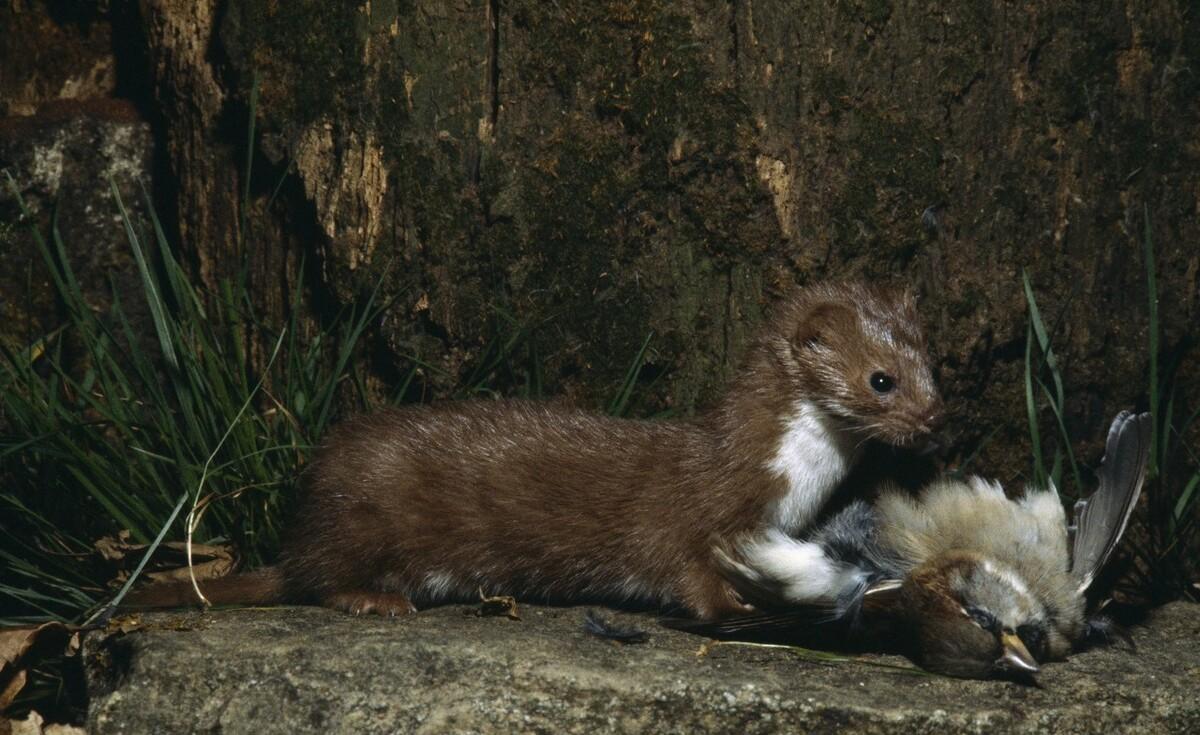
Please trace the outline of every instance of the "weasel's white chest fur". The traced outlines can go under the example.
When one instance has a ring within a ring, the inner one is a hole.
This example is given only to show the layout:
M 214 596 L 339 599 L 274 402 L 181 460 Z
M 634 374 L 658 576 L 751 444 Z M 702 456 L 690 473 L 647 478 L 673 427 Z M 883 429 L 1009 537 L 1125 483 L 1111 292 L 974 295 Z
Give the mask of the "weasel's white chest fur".
M 792 535 L 800 533 L 814 519 L 838 485 L 847 475 L 857 456 L 859 449 L 852 436 L 848 436 L 824 411 L 810 401 L 799 401 L 793 415 L 787 419 L 777 448 L 767 467 L 786 481 L 787 491 L 768 511 L 767 524 Z

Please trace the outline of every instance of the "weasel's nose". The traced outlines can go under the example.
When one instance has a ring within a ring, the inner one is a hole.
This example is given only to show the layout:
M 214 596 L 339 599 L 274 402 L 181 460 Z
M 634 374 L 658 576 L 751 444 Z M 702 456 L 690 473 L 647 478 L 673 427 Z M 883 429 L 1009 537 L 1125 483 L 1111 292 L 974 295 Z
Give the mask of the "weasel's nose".
M 922 424 L 926 427 L 929 433 L 935 433 L 941 429 L 945 423 L 945 412 L 943 402 L 939 399 L 933 405 L 929 407 L 921 417 Z
M 928 456 L 936 453 L 945 447 L 945 443 L 939 435 L 940 430 L 945 422 L 943 407 L 940 400 L 918 416 L 921 435 L 912 447 L 921 455 Z
M 919 456 L 932 456 L 937 454 L 941 451 L 946 448 L 946 445 L 942 440 L 940 436 L 932 433 L 918 441 L 914 448 L 916 452 Z

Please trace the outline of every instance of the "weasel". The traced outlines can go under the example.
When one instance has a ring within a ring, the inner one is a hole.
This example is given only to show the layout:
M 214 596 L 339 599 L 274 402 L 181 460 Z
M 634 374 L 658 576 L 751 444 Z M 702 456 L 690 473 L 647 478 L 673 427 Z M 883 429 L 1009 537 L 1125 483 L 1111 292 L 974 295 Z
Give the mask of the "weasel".
M 215 603 L 312 602 L 354 613 L 403 614 L 425 606 L 477 599 L 480 592 L 551 602 L 594 602 L 671 607 L 707 621 L 744 613 L 749 609 L 725 580 L 713 554 L 714 540 L 778 531 L 779 545 L 762 551 L 785 567 L 794 544 L 788 540 L 809 526 L 871 439 L 903 447 L 930 435 L 941 418 L 942 403 L 934 384 L 912 295 L 854 284 L 812 286 L 790 297 L 749 348 L 737 378 L 723 399 L 696 419 L 669 421 L 615 419 L 545 403 L 514 400 L 452 403 L 385 410 L 348 421 L 330 432 L 303 479 L 305 490 L 275 566 L 204 583 L 205 594 Z M 185 605 L 193 596 L 189 585 L 174 584 L 135 593 L 129 604 L 153 606 Z

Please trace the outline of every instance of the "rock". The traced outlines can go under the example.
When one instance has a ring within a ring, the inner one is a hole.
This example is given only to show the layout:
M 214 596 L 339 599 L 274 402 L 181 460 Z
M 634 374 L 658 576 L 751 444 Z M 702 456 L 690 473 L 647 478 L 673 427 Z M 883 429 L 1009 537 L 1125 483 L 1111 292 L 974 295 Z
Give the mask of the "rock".
M 860 732 L 1200 732 L 1200 606 L 1176 602 L 1157 611 L 1148 624 L 1133 631 L 1137 654 L 1120 647 L 1089 651 L 1044 669 L 1036 687 L 1001 681 L 963 681 L 918 673 L 904 658 L 870 655 L 833 663 L 782 649 L 721 645 L 698 657 L 704 638 L 658 628 L 650 615 L 621 614 L 618 621 L 651 630 L 650 643 L 626 646 L 588 636 L 582 630 L 583 609 L 522 606 L 522 620 L 474 617 L 474 608 L 442 607 L 401 619 L 358 618 L 314 608 L 246 609 L 221 612 L 147 615 L 132 631 L 92 634 L 84 642 L 90 694 L 89 731 L 99 733 L 184 732 L 280 732 L 667 733 Z

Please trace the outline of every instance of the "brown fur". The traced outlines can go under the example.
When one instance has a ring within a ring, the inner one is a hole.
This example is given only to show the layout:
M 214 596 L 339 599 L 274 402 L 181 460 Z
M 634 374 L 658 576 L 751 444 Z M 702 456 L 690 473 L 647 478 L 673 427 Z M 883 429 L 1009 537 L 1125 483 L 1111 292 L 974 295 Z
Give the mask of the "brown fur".
M 254 571 L 211 580 L 199 581 L 200 587 L 210 599 L 216 598 L 216 602 L 234 602 L 247 605 L 274 604 L 284 598 L 284 579 L 279 567 L 266 567 Z M 125 598 L 125 605 L 132 607 L 143 607 L 153 608 L 185 606 L 197 601 L 191 582 L 172 582 L 154 585 L 135 591 Z
M 281 601 L 312 601 L 355 612 L 405 613 L 407 599 L 419 605 L 477 598 L 478 590 L 534 600 L 627 602 L 679 606 L 704 619 L 746 610 L 713 567 L 712 542 L 761 528 L 770 506 L 786 492 L 786 481 L 766 467 L 779 446 L 784 423 L 799 398 L 811 398 L 831 414 L 835 423 L 858 443 L 870 436 L 898 445 L 929 432 L 941 409 L 930 380 L 923 339 L 910 296 L 853 286 L 816 286 L 797 294 L 750 349 L 736 383 L 718 406 L 695 420 L 667 422 L 614 419 L 538 402 L 510 401 L 454 403 L 387 410 L 353 419 L 330 432 L 305 478 L 306 489 L 280 558 Z M 875 395 L 868 385 L 869 375 L 882 369 L 895 377 L 898 387 L 890 396 Z M 891 346 L 863 333 L 867 329 L 890 333 Z M 228 586 L 213 601 L 240 601 Z

